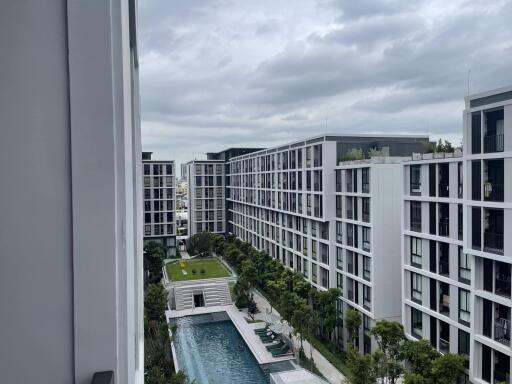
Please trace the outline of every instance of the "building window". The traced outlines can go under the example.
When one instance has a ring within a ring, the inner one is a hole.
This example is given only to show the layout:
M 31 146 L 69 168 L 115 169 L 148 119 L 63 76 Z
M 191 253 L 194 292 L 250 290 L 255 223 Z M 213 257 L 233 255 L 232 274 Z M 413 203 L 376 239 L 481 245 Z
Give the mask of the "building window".
M 419 274 L 411 272 L 411 294 L 412 300 L 421 304 L 422 300 L 422 276 Z
M 337 267 L 339 270 L 343 270 L 343 249 L 337 247 L 336 249 L 337 253 Z
M 412 335 L 417 338 L 420 339 L 422 338 L 422 312 L 416 309 L 411 307 L 411 323 Z
M 363 285 L 363 307 L 368 310 L 371 310 L 371 288 L 365 285 Z
M 363 246 L 363 250 L 369 252 L 371 248 L 370 243 L 371 245 L 370 238 L 370 228 L 366 227 L 362 227 Z
M 410 167 L 410 194 L 413 195 L 421 195 L 421 166 L 419 165 L 413 165 L 411 166 Z
M 372 280 L 371 279 L 371 258 L 366 256 L 362 256 L 363 258 L 363 278 L 368 281 Z
M 366 222 L 370 222 L 370 198 L 364 197 L 362 199 L 362 221 Z
M 421 232 L 421 202 L 417 201 L 411 201 L 410 204 L 410 227 L 411 231 L 414 231 Z
M 144 227 L 145 235 L 147 236 L 151 235 L 151 225 L 145 225 Z
M 470 356 L 470 337 L 469 333 L 459 329 L 458 332 L 458 354 L 468 357 Z
M 470 284 L 471 276 L 471 270 L 470 257 L 469 255 L 464 253 L 461 246 L 458 248 L 459 256 L 458 254 L 459 262 L 459 281 L 463 282 L 467 284 Z
M 362 192 L 365 193 L 369 193 L 370 191 L 370 179 L 369 181 L 370 169 L 368 168 L 363 168 L 362 171 Z
M 416 267 L 421 268 L 422 264 L 422 242 L 421 238 L 411 237 L 411 265 L 415 266 Z
M 166 174 L 168 175 L 172 175 L 173 173 L 173 166 L 170 164 L 166 164 Z
M 343 275 L 339 273 L 337 273 L 337 288 L 341 290 L 342 292 L 343 288 Z
M 150 178 L 149 176 L 145 176 L 144 179 L 144 187 L 150 187 Z
M 336 242 L 340 243 L 340 244 L 342 243 L 342 239 L 343 223 L 341 222 L 336 222 Z
M 470 319 L 470 292 L 466 290 L 462 289 L 459 288 L 459 320 L 461 323 L 469 325 Z
M 150 165 L 148 164 L 144 164 L 144 175 L 149 175 L 150 173 Z

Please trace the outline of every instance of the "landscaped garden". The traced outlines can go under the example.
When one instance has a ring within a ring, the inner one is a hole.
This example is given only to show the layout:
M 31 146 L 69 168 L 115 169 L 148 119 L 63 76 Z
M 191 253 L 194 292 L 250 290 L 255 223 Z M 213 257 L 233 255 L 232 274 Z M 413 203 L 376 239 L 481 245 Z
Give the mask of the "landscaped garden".
M 205 279 L 225 277 L 229 277 L 230 275 L 229 271 L 224 267 L 222 263 L 215 258 L 209 258 L 203 259 L 192 260 L 173 262 L 166 265 L 167 273 L 171 281 L 181 281 Z

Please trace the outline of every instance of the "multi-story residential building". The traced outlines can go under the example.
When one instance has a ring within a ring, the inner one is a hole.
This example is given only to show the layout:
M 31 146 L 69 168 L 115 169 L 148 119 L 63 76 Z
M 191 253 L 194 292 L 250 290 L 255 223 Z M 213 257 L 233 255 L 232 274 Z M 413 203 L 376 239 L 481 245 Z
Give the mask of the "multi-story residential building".
M 466 97 L 464 111 L 463 158 L 420 158 L 405 165 L 403 248 L 403 283 L 404 287 L 403 308 L 403 321 L 410 338 L 426 338 L 442 352 L 459 353 L 469 355 L 468 380 L 475 383 L 492 383 L 509 382 L 512 351 L 510 343 L 512 237 L 506 237 L 505 228 L 512 222 L 512 86 Z
M 207 153 L 207 160 L 195 160 L 187 163 L 186 173 L 188 178 L 188 206 L 189 210 L 188 225 L 189 230 L 187 235 L 192 236 L 197 233 L 205 231 L 226 234 L 226 222 L 228 203 L 226 199 L 229 195 L 229 189 L 226 188 L 230 181 L 227 174 L 228 166 L 228 162 L 230 158 L 261 150 L 261 148 L 229 148 L 220 152 L 211 152 Z
M 330 269 L 333 283 L 343 292 L 338 306 L 340 321 L 342 326 L 344 314 L 349 309 L 356 309 L 362 313 L 363 325 L 356 340 L 361 352 L 368 353 L 376 348 L 375 340 L 370 336 L 370 329 L 381 319 L 401 321 L 401 305 L 399 300 L 401 289 L 400 235 L 401 223 L 400 209 L 401 205 L 401 188 L 403 177 L 402 157 L 377 156 L 367 160 L 343 162 L 335 168 L 335 237 L 330 240 L 335 243 L 335 262 Z M 338 329 L 340 341 L 347 340 L 340 325 Z
M 188 185 L 188 202 L 189 206 L 188 231 L 189 236 L 205 231 L 224 234 L 226 229 L 225 220 L 225 172 L 223 160 L 195 160 L 187 163 Z
M 0 142 L 0 213 L 0 325 L 0 351 L 1 383 L 17 383 L 88 384 L 92 383 L 143 384 L 144 361 L 142 245 L 142 185 L 136 16 L 137 1 L 103 1 L 27 1 L 3 3 L 0 15 L 0 45 L 2 49 L 0 124 L 2 135 Z
M 152 152 L 142 152 L 143 174 L 144 206 L 144 244 L 150 241 L 155 241 L 163 243 L 167 249 L 167 257 L 170 258 L 176 256 L 176 187 L 175 164 L 173 160 L 151 160 Z
M 398 192 L 401 181 L 402 166 L 387 156 L 379 160 L 348 164 L 340 164 L 350 149 L 359 148 L 366 154 L 371 149 L 376 148 L 394 156 L 405 156 L 424 149 L 429 137 L 419 136 L 325 135 L 233 158 L 229 162 L 228 232 L 232 233 L 302 274 L 316 288 L 344 287 L 339 307 L 341 318 L 345 308 L 351 306 L 365 313 L 365 324 L 368 329 L 373 321 L 382 318 L 400 318 L 400 313 L 400 272 L 400 200 Z M 387 271 L 395 264 L 395 281 L 388 281 L 387 277 L 372 273 L 375 264 Z M 368 342 L 362 342 L 359 348 L 369 351 L 371 347 Z M 339 343 L 343 342 L 343 328 L 339 327 Z M 337 200 L 339 212 L 343 207 L 345 213 L 337 218 Z M 389 197 L 380 192 L 381 187 L 390 192 Z M 395 237 L 388 235 L 395 224 Z M 391 184 L 385 182 L 386 174 Z M 340 183 L 345 185 L 340 191 Z
M 459 353 L 469 356 L 469 344 L 471 317 L 470 293 L 471 285 L 471 262 L 463 250 L 463 236 L 465 224 L 463 210 L 463 163 L 462 154 L 459 150 L 456 154 L 437 154 L 415 155 L 413 160 L 406 163 L 404 167 L 404 176 L 401 193 L 404 197 L 403 246 L 403 300 L 402 317 L 406 335 L 410 338 L 430 340 L 431 345 L 443 353 Z

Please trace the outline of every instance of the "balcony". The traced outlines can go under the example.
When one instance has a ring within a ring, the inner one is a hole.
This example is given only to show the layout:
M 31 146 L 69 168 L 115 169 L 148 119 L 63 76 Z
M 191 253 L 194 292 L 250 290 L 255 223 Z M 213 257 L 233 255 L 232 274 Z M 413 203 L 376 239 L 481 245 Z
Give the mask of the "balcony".
M 362 221 L 365 222 L 370 222 L 370 214 L 366 212 L 363 212 L 362 215 Z
M 410 194 L 416 196 L 421 195 L 421 183 L 417 182 L 411 182 L 410 185 Z
M 363 182 L 362 185 L 362 193 L 369 193 L 370 189 L 370 184 L 367 182 Z
M 502 134 L 496 134 L 494 135 L 485 135 L 484 138 L 484 153 L 503 152 L 504 150 L 504 135 Z
M 411 219 L 410 226 L 410 230 L 412 231 L 421 232 L 421 220 L 417 220 Z
M 510 320 L 503 318 L 497 318 L 495 322 L 495 326 L 494 339 L 502 344 L 507 345 L 505 346 L 510 346 Z
M 486 231 L 484 234 L 484 251 L 501 255 L 503 255 L 504 251 L 504 247 L 503 246 L 504 242 L 503 233 L 498 233 Z
M 484 200 L 486 201 L 490 201 L 503 202 L 504 200 L 504 185 L 502 184 L 494 183 L 487 181 L 484 185 Z

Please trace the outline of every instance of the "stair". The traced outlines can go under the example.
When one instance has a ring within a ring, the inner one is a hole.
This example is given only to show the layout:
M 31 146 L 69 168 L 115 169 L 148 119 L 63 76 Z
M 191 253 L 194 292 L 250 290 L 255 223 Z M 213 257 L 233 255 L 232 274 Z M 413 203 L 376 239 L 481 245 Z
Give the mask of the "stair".
M 220 283 L 212 283 L 200 285 L 188 285 L 178 286 L 174 287 L 175 303 L 176 310 L 194 309 L 194 293 L 203 292 L 205 304 L 206 307 L 231 305 L 232 301 L 230 291 L 227 283 L 224 282 Z
M 220 306 L 231 305 L 232 301 L 230 291 L 227 283 L 218 283 L 218 284 L 206 286 L 203 289 L 205 300 L 205 306 Z

